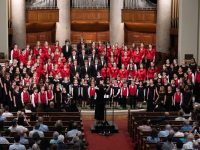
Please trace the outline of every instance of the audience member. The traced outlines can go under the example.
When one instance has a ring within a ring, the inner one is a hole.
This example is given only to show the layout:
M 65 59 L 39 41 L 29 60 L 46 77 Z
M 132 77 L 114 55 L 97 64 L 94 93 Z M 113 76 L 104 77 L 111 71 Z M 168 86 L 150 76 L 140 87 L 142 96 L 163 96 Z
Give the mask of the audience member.
M 167 137 L 167 141 L 163 143 L 162 148 L 162 150 L 172 150 L 176 147 L 175 146 L 172 141 L 173 137 L 173 135 L 168 135 Z
M 168 137 L 169 134 L 171 129 L 171 125 L 169 124 L 168 123 L 165 127 L 165 130 L 161 130 L 158 134 L 158 138 L 159 136 L 160 138 L 162 137 L 166 138 L 164 137 Z
M 26 150 L 26 147 L 18 142 L 20 141 L 20 136 L 18 135 L 17 134 L 14 138 L 14 142 L 15 140 L 14 144 L 13 144 L 9 146 L 9 150 Z
M 0 144 L 9 144 L 9 142 L 6 138 L 2 136 L 2 133 L 0 131 Z
M 38 124 L 40 125 L 39 130 L 43 132 L 48 132 L 48 130 L 49 130 L 47 125 L 43 124 L 43 117 L 39 117 L 38 120 Z
M 43 138 L 44 136 L 44 132 L 39 130 L 40 126 L 41 125 L 37 123 L 33 129 L 33 130 L 29 132 L 29 137 L 32 138 L 34 133 L 37 132 L 39 134 L 40 138 Z
M 13 119 L 12 122 L 12 127 L 11 125 L 8 129 L 12 132 L 19 132 L 17 133 L 21 132 L 25 133 L 29 130 L 23 126 L 17 124 L 17 120 L 15 119 Z
M 147 137 L 146 141 L 147 139 L 147 142 L 152 143 L 156 143 L 160 142 L 160 138 L 158 136 L 158 132 L 154 127 L 151 132 L 151 135 Z
M 59 133 L 56 131 L 54 131 L 53 135 L 53 139 L 50 140 L 50 144 L 57 144 L 58 143 L 58 139 Z
M 10 112 L 9 111 L 9 106 L 5 106 L 4 108 L 4 112 L 3 112 L 2 116 L 7 118 L 8 117 L 12 117 L 14 115 Z

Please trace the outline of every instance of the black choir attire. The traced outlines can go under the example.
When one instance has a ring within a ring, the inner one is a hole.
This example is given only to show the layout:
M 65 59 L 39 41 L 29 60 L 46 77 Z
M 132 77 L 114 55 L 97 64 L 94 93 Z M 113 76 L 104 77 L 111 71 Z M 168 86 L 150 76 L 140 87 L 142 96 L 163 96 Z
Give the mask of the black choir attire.
M 70 45 L 65 45 L 62 47 L 62 51 L 66 59 L 66 60 L 71 56 L 72 50 L 72 46 Z
M 70 68 L 70 81 L 73 82 L 74 77 L 78 71 L 79 74 L 80 72 L 80 66 L 76 65 L 75 67 L 75 65 L 71 65 Z
M 82 101 L 83 101 L 87 102 L 89 97 L 88 93 L 89 85 L 87 84 L 83 84 L 81 88 Z
M 81 69 L 80 73 L 81 71 L 80 76 L 81 78 L 85 78 L 85 76 L 87 73 L 90 78 L 91 74 L 91 68 L 87 65 L 88 66 L 82 66 Z
M 72 88 L 72 98 L 75 104 L 76 104 L 80 103 L 78 102 L 79 96 L 79 91 L 80 93 L 79 89 L 79 85 L 74 85 L 73 83 Z
M 16 91 L 14 91 L 14 95 L 16 104 L 15 112 L 16 111 L 23 109 L 23 105 L 21 99 L 21 93 Z
M 91 72 L 92 77 L 96 77 L 97 76 L 97 72 L 100 71 L 101 67 L 99 64 L 93 64 L 95 65 L 91 66 L 92 70 L 92 74 Z
M 1 98 L 2 97 L 1 99 L 0 97 L 0 105 L 1 104 L 3 104 L 3 99 L 2 99 L 3 97 L 3 89 L 4 91 L 3 86 L 3 76 L 0 72 L 0 79 L 2 83 L 2 86 L 0 83 L 0 96 Z
M 110 98 L 111 92 L 111 88 L 109 84 L 105 84 L 104 87 L 105 89 L 105 93 L 104 98 L 106 103 L 110 105 L 110 108 L 112 104 L 112 100 Z
M 96 90 L 97 96 L 96 102 L 95 113 L 95 119 L 98 120 L 104 120 L 104 117 L 105 113 L 104 115 L 105 105 L 105 101 L 104 97 L 105 91 L 104 87 L 101 83 Z
M 55 101 L 57 108 L 60 108 L 62 103 L 62 95 L 61 90 L 55 89 L 55 98 L 54 96 L 55 100 Z
M 165 107 L 167 111 L 172 111 L 173 103 L 173 98 L 174 94 L 171 90 L 170 94 L 168 91 L 166 94 L 166 96 Z
M 143 102 L 145 99 L 145 90 L 144 86 L 138 86 L 137 89 L 137 98 L 138 102 Z
M 149 85 L 147 88 L 147 111 L 152 112 L 154 110 L 154 106 L 155 98 L 156 89 L 155 85 Z
M 188 113 L 193 110 L 192 101 L 192 95 L 191 91 L 185 91 L 181 94 L 183 94 L 182 102 L 181 106 L 184 111 L 184 112 Z
M 87 58 L 87 56 L 85 55 L 80 54 L 78 58 L 78 63 L 81 67 L 84 66 L 84 62 Z
M 70 101 L 67 100 L 69 100 L 68 93 L 66 92 L 62 92 L 62 107 L 60 108 L 65 109 L 66 112 L 69 112 L 70 110 Z
M 10 80 L 6 80 L 5 78 L 4 83 L 4 88 L 6 88 L 7 94 L 7 96 L 5 90 L 4 91 L 3 98 L 2 96 L 3 100 L 3 106 L 7 106 L 5 105 L 10 106 L 11 104 L 11 100 L 9 94 L 10 89 L 11 85 Z
M 163 105 L 165 100 L 166 95 L 165 92 L 160 92 L 157 100 L 156 103 L 158 107 L 161 105 Z
M 64 88 L 65 88 L 67 93 L 70 93 L 70 89 L 71 83 L 70 81 L 66 82 L 64 81 L 61 83 Z
M 119 102 L 120 96 L 120 87 L 118 86 L 114 86 L 112 87 L 113 93 L 112 91 L 113 95 L 113 101 L 115 102 Z

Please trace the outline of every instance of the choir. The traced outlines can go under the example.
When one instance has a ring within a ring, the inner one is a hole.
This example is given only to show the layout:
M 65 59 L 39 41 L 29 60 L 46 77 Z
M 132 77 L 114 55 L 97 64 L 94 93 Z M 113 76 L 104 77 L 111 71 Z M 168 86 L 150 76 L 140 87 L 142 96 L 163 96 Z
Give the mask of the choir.
M 198 103 L 200 99 L 200 93 L 198 89 L 200 88 L 200 69 L 193 59 L 190 64 L 186 64 L 184 60 L 182 64 L 178 64 L 176 58 L 172 61 L 168 59 L 163 65 L 156 66 L 156 49 L 150 44 L 146 46 L 142 43 L 138 45 L 133 43 L 131 47 L 125 45 L 119 46 L 118 43 L 111 45 L 108 43 L 104 44 L 101 42 L 96 43 L 94 42 L 90 45 L 86 43 L 82 40 L 77 44 L 77 48 L 71 46 L 68 39 L 63 47 L 60 46 L 58 40 L 54 45 L 50 45 L 46 41 L 43 45 L 38 41 L 34 47 L 27 45 L 25 49 L 20 50 L 16 43 L 11 52 L 10 62 L 6 62 L 5 65 L 0 67 L 0 102 L 3 106 L 7 105 L 15 111 L 22 109 L 30 103 L 35 110 L 39 105 L 45 110 L 52 100 L 59 109 L 69 104 L 69 98 L 71 97 L 73 103 L 84 108 L 89 105 L 91 110 L 95 108 L 96 90 L 98 88 L 100 81 L 104 80 L 105 96 L 107 105 L 120 108 L 126 109 L 129 104 L 131 109 L 140 108 L 142 103 L 147 103 L 147 111 L 177 111 L 181 109 L 188 110 L 192 109 L 192 104 L 195 99 Z

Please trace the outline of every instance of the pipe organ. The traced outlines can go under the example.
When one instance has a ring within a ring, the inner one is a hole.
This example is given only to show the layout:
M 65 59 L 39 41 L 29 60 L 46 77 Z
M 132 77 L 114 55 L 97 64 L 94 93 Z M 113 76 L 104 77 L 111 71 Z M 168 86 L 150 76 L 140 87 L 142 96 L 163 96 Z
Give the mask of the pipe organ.
M 109 7 L 109 0 L 71 0 L 71 4 L 72 8 L 105 8 Z

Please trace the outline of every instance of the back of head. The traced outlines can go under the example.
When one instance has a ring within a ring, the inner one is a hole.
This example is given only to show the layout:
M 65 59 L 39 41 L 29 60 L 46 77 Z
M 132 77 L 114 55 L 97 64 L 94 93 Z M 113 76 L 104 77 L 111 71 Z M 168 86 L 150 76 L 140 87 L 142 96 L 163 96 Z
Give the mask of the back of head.
M 34 128 L 36 130 L 38 130 L 40 128 L 40 124 L 38 123 L 37 122 Z
M 63 143 L 64 141 L 64 136 L 63 135 L 59 135 L 58 137 L 58 141 L 59 143 Z
M 187 141 L 193 141 L 194 137 L 195 136 L 191 133 L 187 135 Z
M 77 129 L 77 123 L 75 121 L 73 124 L 73 129 Z
M 5 112 L 8 112 L 9 110 L 9 106 L 6 105 L 4 108 Z
M 33 143 L 32 150 L 40 150 L 40 149 L 39 145 L 35 143 L 34 145 Z
M 39 117 L 38 119 L 38 123 L 41 123 L 39 124 L 43 123 L 43 117 Z
M 36 142 L 40 140 L 40 136 L 39 136 L 38 132 L 34 132 L 32 136 L 32 139 Z
M 14 141 L 17 143 L 19 143 L 20 139 L 20 136 L 19 135 L 15 135 L 14 137 Z
M 169 124 L 168 123 L 165 127 L 165 129 L 169 131 L 170 129 L 171 131 L 171 125 Z
M 179 116 L 182 117 L 184 116 L 184 113 L 181 109 L 178 113 Z
M 18 120 L 14 119 L 12 121 L 12 125 L 14 128 L 17 124 L 17 121 Z
M 58 139 L 59 134 L 56 130 L 53 134 L 53 139 L 56 140 Z

